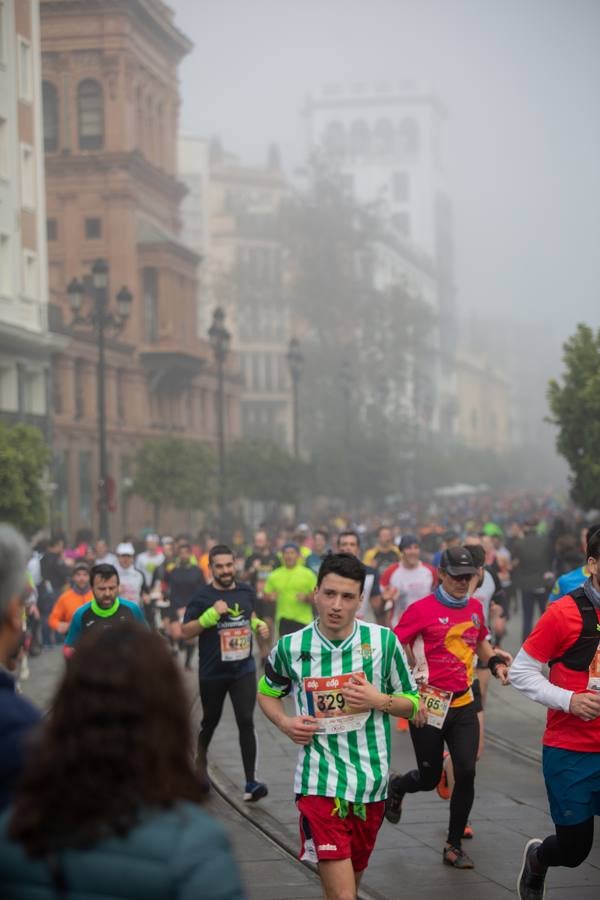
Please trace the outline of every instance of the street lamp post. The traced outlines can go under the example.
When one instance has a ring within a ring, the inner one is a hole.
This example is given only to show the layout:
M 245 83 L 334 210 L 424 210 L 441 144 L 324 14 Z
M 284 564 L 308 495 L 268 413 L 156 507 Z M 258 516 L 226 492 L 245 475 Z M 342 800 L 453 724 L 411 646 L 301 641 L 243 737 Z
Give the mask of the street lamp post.
M 286 356 L 288 364 L 292 386 L 292 404 L 293 426 L 293 450 L 295 458 L 299 458 L 299 384 L 303 370 L 304 364 L 304 357 L 300 349 L 300 344 L 297 338 L 290 338 L 288 351 Z
M 111 329 L 114 334 L 118 334 L 123 328 L 130 315 L 133 296 L 124 285 L 116 296 L 117 312 L 113 313 L 108 309 L 109 297 L 108 293 L 109 269 L 107 262 L 99 258 L 92 266 L 91 273 L 80 280 L 74 277 L 66 288 L 73 316 L 72 325 L 76 327 L 91 327 L 95 333 L 98 353 L 97 392 L 97 408 L 99 455 L 99 514 L 100 534 L 105 540 L 110 541 L 108 507 L 108 475 L 106 425 L 106 402 L 105 389 L 106 367 L 105 352 L 106 330 Z M 86 312 L 82 311 L 85 296 L 91 299 L 90 309 Z
M 213 320 L 208 332 L 210 343 L 212 347 L 217 368 L 217 427 L 218 449 L 218 502 L 220 539 L 225 540 L 225 434 L 224 421 L 225 417 L 224 402 L 224 365 L 230 348 L 231 334 L 224 325 L 225 317 L 225 311 L 220 307 L 216 307 L 213 314 Z

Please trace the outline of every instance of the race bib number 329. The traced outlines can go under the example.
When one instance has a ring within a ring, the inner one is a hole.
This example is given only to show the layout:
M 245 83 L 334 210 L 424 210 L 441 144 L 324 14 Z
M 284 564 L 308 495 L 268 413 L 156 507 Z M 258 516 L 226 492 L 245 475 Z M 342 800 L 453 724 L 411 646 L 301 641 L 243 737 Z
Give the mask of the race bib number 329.
M 312 677 L 304 678 L 304 689 L 306 698 L 308 714 L 319 720 L 319 728 L 317 733 L 330 734 L 359 730 L 363 727 L 369 713 L 355 712 L 347 705 L 343 693 L 343 688 L 354 675 L 350 673 L 345 675 L 322 677 Z M 363 673 L 353 673 L 362 677 Z

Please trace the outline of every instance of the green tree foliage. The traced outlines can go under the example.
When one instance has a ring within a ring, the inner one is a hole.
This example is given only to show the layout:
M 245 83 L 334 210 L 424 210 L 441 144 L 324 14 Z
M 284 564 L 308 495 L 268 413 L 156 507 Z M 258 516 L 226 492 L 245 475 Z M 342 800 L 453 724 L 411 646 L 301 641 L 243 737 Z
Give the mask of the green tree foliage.
M 282 503 L 296 503 L 300 496 L 304 479 L 305 467 L 303 463 L 294 459 L 288 452 L 274 443 L 257 438 L 241 440 L 231 445 L 227 452 L 226 463 L 226 487 L 229 498 L 243 497 L 249 500 L 272 501 Z
M 170 506 L 185 510 L 192 510 L 205 508 L 214 496 L 215 472 L 215 457 L 211 449 L 199 443 L 178 437 L 147 440 L 141 447 L 134 458 L 135 474 L 132 489 L 132 493 L 154 504 L 156 517 L 161 507 Z
M 600 508 L 600 329 L 596 332 L 587 325 L 580 324 L 575 333 L 563 345 L 564 371 L 561 382 L 553 379 L 549 382 L 548 397 L 552 417 L 549 421 L 558 426 L 557 450 L 567 461 L 571 470 L 571 493 L 573 500 L 585 509 Z
M 46 523 L 46 510 L 44 494 L 41 486 L 44 470 L 50 459 L 50 452 L 39 429 L 28 425 L 20 424 L 10 427 L 0 423 L 0 520 L 11 523 L 29 537 Z

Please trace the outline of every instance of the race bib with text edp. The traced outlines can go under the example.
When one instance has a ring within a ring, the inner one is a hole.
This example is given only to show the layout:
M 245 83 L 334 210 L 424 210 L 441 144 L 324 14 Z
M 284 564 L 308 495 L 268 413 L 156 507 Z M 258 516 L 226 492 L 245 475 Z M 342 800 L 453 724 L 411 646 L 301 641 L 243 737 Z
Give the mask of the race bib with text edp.
M 355 712 L 346 704 L 342 689 L 352 677 L 364 677 L 364 673 L 349 673 L 344 675 L 321 677 L 312 677 L 304 678 L 303 683 L 306 698 L 308 714 L 315 717 L 319 722 L 318 734 L 333 734 L 361 730 L 369 716 L 369 712 Z

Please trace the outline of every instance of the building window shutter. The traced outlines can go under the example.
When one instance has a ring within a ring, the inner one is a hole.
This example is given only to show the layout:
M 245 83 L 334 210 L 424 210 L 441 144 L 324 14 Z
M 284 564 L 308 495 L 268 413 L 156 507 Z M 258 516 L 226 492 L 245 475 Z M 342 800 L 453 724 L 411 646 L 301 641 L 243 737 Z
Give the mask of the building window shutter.
M 79 83 L 78 90 L 78 120 L 79 148 L 85 150 L 94 150 L 104 148 L 104 107 L 102 87 L 98 81 L 91 79 L 86 79 Z
M 44 151 L 49 153 L 58 151 L 59 127 L 59 108 L 58 93 L 56 87 L 50 82 L 44 81 L 42 86 L 43 108 L 43 117 Z

